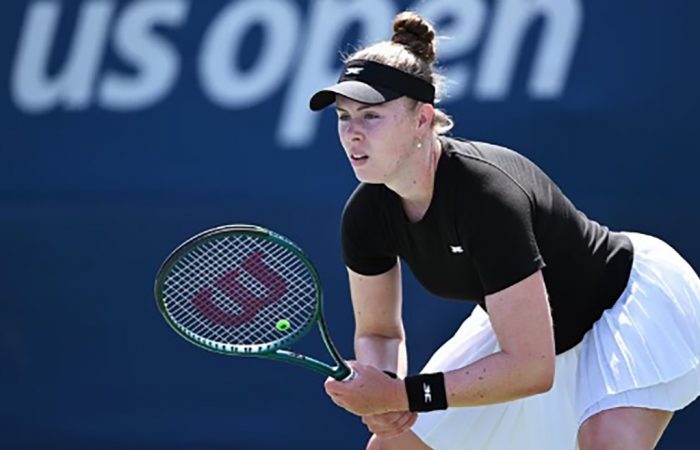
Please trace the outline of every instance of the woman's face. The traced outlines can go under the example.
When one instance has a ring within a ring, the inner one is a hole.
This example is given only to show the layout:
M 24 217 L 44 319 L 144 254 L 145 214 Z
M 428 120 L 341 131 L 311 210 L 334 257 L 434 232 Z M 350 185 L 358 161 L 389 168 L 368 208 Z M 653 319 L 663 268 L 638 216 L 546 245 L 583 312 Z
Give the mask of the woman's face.
M 357 178 L 364 183 L 389 184 L 401 177 L 406 162 L 415 151 L 418 122 L 417 114 L 410 106 L 410 101 L 403 97 L 378 105 L 363 104 L 338 95 L 336 99 L 339 138 Z

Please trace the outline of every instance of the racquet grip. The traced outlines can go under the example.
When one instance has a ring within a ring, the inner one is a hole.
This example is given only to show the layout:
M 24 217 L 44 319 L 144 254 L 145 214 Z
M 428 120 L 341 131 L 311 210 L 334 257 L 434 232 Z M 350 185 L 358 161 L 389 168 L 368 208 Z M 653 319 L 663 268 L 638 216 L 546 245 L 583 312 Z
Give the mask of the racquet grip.
M 350 367 L 349 368 L 350 372 L 346 377 L 338 381 L 344 382 L 348 382 L 353 380 L 356 376 L 356 372 Z

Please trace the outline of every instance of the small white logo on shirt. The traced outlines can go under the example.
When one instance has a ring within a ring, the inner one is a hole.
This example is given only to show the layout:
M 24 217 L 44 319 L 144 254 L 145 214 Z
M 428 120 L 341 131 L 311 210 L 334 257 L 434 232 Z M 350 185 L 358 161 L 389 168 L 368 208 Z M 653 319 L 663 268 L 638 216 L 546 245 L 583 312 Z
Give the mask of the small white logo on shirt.
M 424 401 L 425 403 L 429 403 L 432 401 L 431 390 L 430 385 L 429 385 L 426 383 L 423 384 L 424 396 Z
M 457 254 L 462 253 L 464 252 L 462 247 L 460 246 L 456 246 L 450 245 L 450 249 L 453 254 Z
M 357 75 L 365 68 L 361 67 L 349 67 L 351 68 L 347 68 L 345 72 L 345 75 Z

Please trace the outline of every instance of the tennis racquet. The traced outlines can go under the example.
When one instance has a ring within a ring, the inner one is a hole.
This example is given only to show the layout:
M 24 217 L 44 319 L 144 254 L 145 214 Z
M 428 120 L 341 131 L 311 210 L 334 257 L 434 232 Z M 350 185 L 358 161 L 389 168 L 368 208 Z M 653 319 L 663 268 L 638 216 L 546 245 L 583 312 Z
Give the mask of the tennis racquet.
M 156 278 L 154 292 L 158 307 L 168 324 L 184 339 L 207 350 L 228 355 L 252 356 L 293 363 L 339 380 L 349 379 L 353 372 L 344 362 L 331 341 L 322 313 L 322 290 L 319 275 L 309 258 L 290 240 L 272 231 L 253 225 L 226 225 L 205 231 L 187 240 L 174 250 L 161 265 Z M 291 346 L 310 331 L 316 323 L 335 366 L 290 350 Z

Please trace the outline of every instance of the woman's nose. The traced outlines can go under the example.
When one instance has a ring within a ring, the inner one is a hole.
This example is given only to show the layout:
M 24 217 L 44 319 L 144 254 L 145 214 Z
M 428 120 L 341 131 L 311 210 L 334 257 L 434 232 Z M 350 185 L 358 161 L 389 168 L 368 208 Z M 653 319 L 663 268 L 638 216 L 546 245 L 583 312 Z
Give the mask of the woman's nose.
M 343 130 L 343 134 L 349 139 L 357 140 L 361 138 L 361 128 L 356 120 L 350 120 L 346 121 Z

